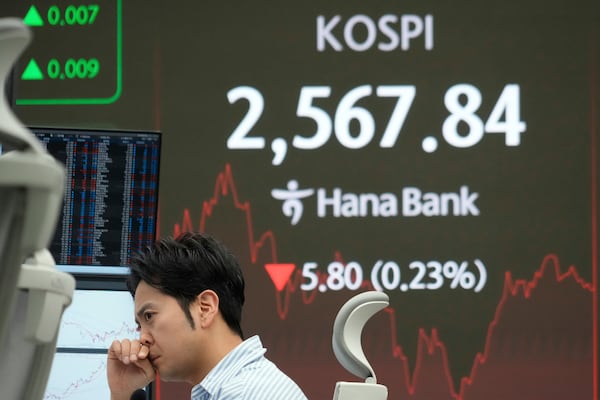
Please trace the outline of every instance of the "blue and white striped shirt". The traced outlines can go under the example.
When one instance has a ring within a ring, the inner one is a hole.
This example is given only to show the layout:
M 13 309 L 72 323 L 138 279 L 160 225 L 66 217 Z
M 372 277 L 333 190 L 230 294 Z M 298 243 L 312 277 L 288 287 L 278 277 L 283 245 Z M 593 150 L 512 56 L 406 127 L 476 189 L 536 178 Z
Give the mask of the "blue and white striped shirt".
M 307 400 L 306 396 L 294 381 L 286 375 L 273 363 L 264 356 L 266 350 L 263 346 L 258 336 L 252 336 L 240 344 L 224 357 L 206 376 L 201 382 L 193 387 L 191 394 L 192 400 L 256 400 L 260 399 L 277 400 Z

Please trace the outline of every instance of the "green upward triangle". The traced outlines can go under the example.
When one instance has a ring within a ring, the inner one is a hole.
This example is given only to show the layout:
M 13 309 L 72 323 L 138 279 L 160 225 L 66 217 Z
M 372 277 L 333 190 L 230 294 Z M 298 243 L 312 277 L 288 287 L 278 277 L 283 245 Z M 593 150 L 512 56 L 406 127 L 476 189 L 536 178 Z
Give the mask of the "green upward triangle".
M 40 80 L 44 79 L 44 78 L 43 74 L 35 60 L 32 58 L 29 62 L 22 75 L 21 79 L 24 80 Z
M 33 4 L 29 9 L 26 15 L 23 20 L 23 23 L 30 26 L 43 26 L 44 24 L 43 20 L 37 9 Z

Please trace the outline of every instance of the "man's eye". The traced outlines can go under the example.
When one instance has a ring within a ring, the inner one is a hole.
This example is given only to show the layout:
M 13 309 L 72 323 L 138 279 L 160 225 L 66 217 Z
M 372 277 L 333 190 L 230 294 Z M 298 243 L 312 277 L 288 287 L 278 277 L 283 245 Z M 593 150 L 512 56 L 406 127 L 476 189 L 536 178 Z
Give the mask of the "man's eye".
M 152 318 L 152 313 L 148 312 L 146 312 L 145 314 L 144 312 L 144 316 L 143 314 L 145 320 L 148 321 Z

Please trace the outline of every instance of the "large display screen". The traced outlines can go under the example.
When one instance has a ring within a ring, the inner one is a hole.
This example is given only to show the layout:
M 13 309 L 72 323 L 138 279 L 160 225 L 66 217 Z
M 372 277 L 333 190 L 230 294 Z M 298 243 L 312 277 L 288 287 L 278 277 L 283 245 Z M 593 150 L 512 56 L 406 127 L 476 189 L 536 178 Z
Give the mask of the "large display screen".
M 445 2 L 424 0 L 199 2 L 119 1 L 39 1 L 2 3 L 0 13 L 28 19 L 35 38 L 15 67 L 15 112 L 27 125 L 95 126 L 162 131 L 159 234 L 163 236 L 190 230 L 208 231 L 231 247 L 244 266 L 247 283 L 246 304 L 242 324 L 246 335 L 260 334 L 270 359 L 299 383 L 311 400 L 332 398 L 336 381 L 360 381 L 338 363 L 331 347 L 332 324 L 342 303 L 363 290 L 382 290 L 390 296 L 390 306 L 370 319 L 363 333 L 364 351 L 380 382 L 389 388 L 389 399 L 598 399 L 598 167 L 600 100 L 600 2 L 593 0 L 507 1 L 498 3 L 464 0 Z M 157 400 L 189 396 L 188 386 L 161 382 Z

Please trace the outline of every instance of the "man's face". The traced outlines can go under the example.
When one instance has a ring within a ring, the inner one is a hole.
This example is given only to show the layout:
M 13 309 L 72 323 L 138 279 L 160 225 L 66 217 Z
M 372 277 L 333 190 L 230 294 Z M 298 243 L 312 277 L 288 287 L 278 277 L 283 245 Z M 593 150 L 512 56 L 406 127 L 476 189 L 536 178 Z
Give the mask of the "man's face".
M 140 341 L 148 345 L 150 350 L 149 358 L 155 369 L 159 373 L 162 380 L 186 381 L 193 384 L 197 373 L 198 365 L 202 362 L 199 358 L 201 346 L 202 332 L 198 328 L 193 329 L 176 299 L 163 293 L 142 281 L 138 286 L 135 295 L 135 316 L 140 328 Z M 196 305 L 192 304 L 190 308 L 193 318 L 197 318 L 194 313 Z

